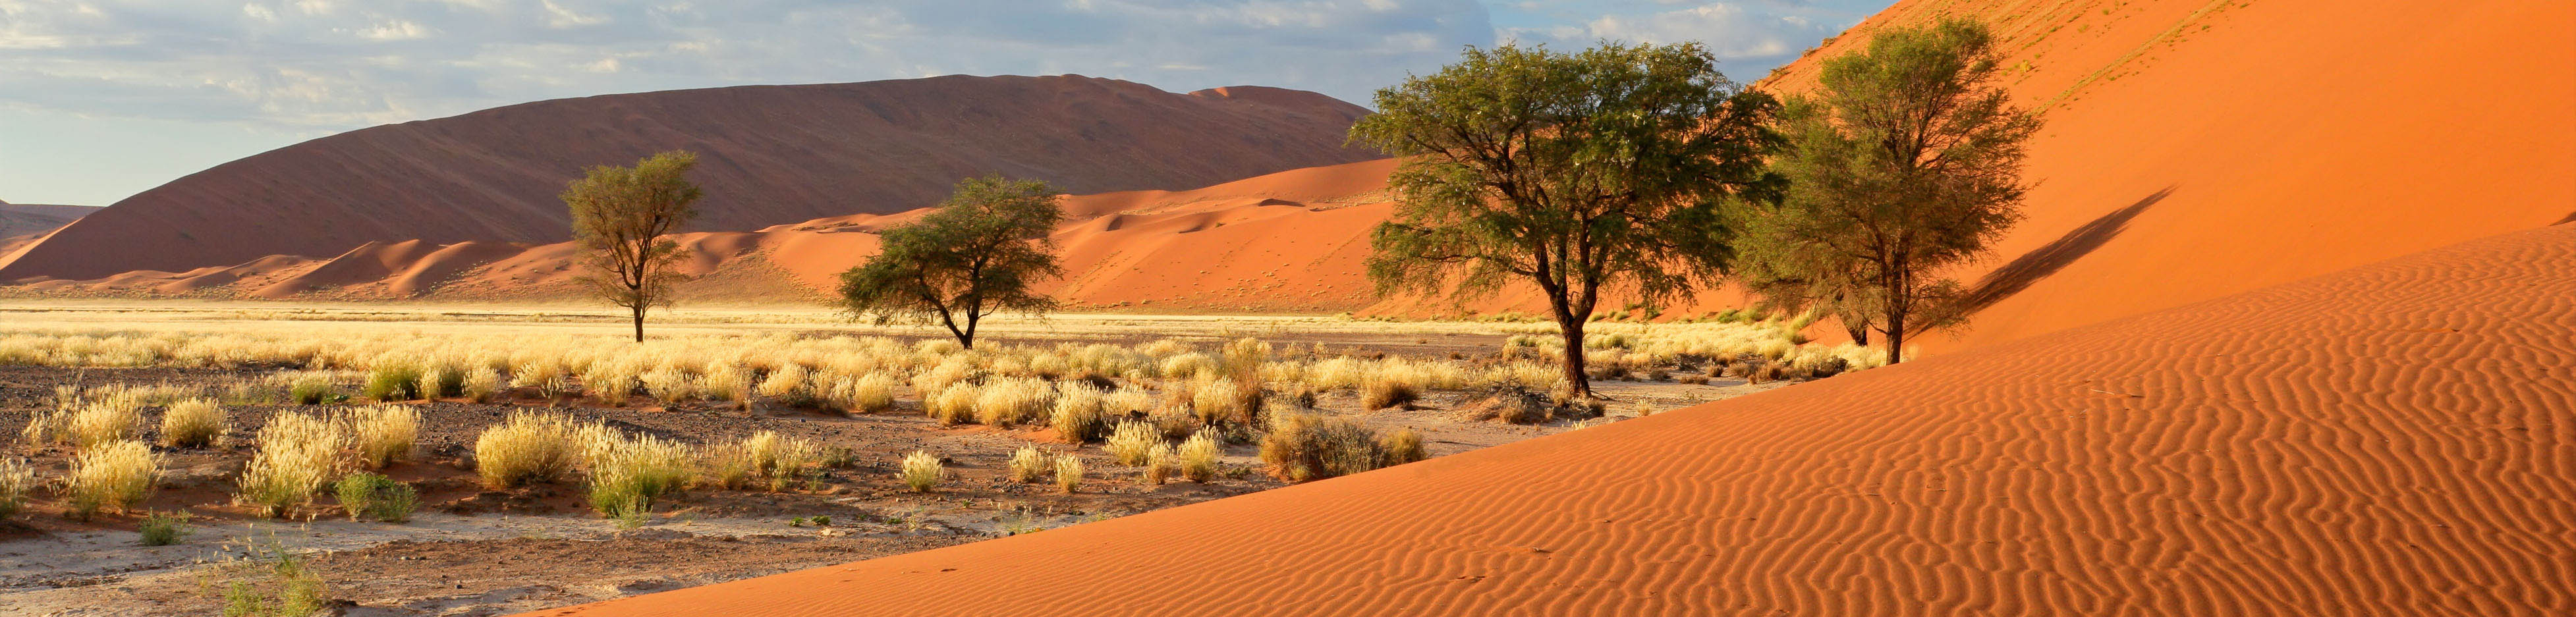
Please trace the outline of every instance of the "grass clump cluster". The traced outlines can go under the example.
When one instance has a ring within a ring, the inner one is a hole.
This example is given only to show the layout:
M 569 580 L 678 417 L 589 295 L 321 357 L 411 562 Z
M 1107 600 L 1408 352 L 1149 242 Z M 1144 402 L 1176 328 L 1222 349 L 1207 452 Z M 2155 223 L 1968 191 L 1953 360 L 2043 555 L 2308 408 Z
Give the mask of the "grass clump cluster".
M 283 517 L 305 503 L 341 469 L 343 453 L 351 440 L 342 423 L 298 412 L 283 412 L 272 416 L 256 437 L 259 444 L 237 483 L 239 500 L 250 505 L 263 516 Z
M 377 405 L 354 410 L 347 416 L 358 464 L 371 469 L 382 469 L 398 461 L 408 459 L 413 451 L 417 434 L 420 414 L 417 408 L 400 405 Z
M 372 520 L 391 523 L 404 522 L 420 505 L 418 494 L 412 486 L 372 472 L 360 472 L 346 476 L 334 484 L 334 494 L 342 508 L 352 520 Z
M 1260 442 L 1260 457 L 1272 467 L 1273 475 L 1291 482 L 1302 482 L 1346 475 L 1419 460 L 1424 457 L 1419 435 L 1408 429 L 1383 435 L 1347 419 L 1300 413 L 1276 416 L 1271 429 Z
M 710 473 L 718 485 L 728 488 L 764 487 L 772 491 L 784 491 L 806 478 L 807 467 L 821 460 L 821 450 L 810 441 L 802 438 L 783 437 L 773 431 L 761 431 L 740 441 L 711 451 L 706 457 Z
M 161 458 L 142 442 L 129 440 L 96 445 L 74 456 L 62 487 L 68 511 L 76 518 L 88 518 L 103 510 L 129 511 L 150 496 L 156 487 L 161 471 Z
M 22 459 L 0 459 L 0 520 L 4 520 L 16 514 L 24 509 L 29 495 L 37 485 L 34 469 Z
M 474 447 L 476 471 L 486 486 L 495 489 L 508 489 L 535 482 L 548 482 L 562 478 L 574 465 L 587 444 L 582 441 L 581 427 L 562 415 L 515 412 L 502 423 L 488 428 L 478 436 Z
M 165 410 L 161 420 L 160 434 L 163 445 L 174 448 L 203 448 L 215 445 L 228 433 L 227 414 L 213 399 L 193 398 L 172 403 Z
M 935 491 L 937 487 L 946 478 L 946 471 L 940 458 L 924 451 L 916 450 L 903 459 L 897 476 L 915 492 L 927 493 Z

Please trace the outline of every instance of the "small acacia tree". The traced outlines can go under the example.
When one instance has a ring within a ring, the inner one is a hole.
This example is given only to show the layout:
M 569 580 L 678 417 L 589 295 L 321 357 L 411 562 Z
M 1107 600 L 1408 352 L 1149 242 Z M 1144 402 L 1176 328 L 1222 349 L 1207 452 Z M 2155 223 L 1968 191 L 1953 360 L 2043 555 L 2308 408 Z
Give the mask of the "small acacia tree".
M 588 169 L 584 178 L 572 182 L 560 196 L 570 210 L 576 241 L 586 251 L 589 269 L 580 279 L 599 297 L 631 311 L 636 342 L 644 341 L 643 324 L 649 307 L 669 305 L 672 287 L 686 278 L 674 269 L 680 256 L 676 243 L 661 236 L 672 233 L 697 215 L 694 205 L 703 192 L 684 177 L 697 161 L 695 153 L 671 150 L 645 158 L 632 167 L 596 166 Z
M 2013 108 L 1996 80 L 1999 56 L 1989 31 L 1977 21 L 1952 19 L 1926 26 L 1893 29 L 1876 36 L 1866 50 L 1824 61 L 1818 93 L 1789 99 L 1781 116 L 1794 147 L 1775 164 L 1792 182 L 1788 197 L 1775 208 L 1749 208 L 1744 226 L 1752 237 L 1738 264 L 1748 288 L 1777 306 L 1817 309 L 1842 319 L 1858 341 L 1866 342 L 1866 327 L 1886 333 L 1887 362 L 1899 363 L 1908 333 L 1957 323 L 1962 286 L 1937 274 L 1980 255 L 1989 243 L 2018 221 L 2023 187 L 2019 178 L 2025 140 L 2039 128 L 2037 117 Z
M 936 321 L 948 329 L 961 345 L 972 349 L 978 323 L 985 316 L 1002 311 L 1043 312 L 1056 306 L 1053 300 L 1030 290 L 1033 283 L 1062 274 L 1050 234 L 1061 220 L 1060 193 L 1042 181 L 1019 181 L 992 176 L 961 181 L 953 194 L 934 211 L 915 222 L 881 231 L 881 252 L 862 265 L 843 273 L 840 291 L 844 307 L 855 315 L 872 316 L 879 324 L 900 320 Z
M 1632 46 L 1609 44 L 1573 54 L 1507 45 L 1489 50 L 1469 47 L 1460 62 L 1375 93 L 1377 112 L 1352 128 L 1352 139 L 1405 158 L 1388 182 L 1399 203 L 1393 218 L 1375 228 L 1368 273 L 1382 289 L 1446 293 L 1460 302 L 1489 295 L 1515 280 L 1537 286 L 1562 334 L 1564 377 L 1577 395 L 1592 396 L 1584 364 L 1584 327 L 1605 290 L 1631 293 L 1648 302 L 1672 298 L 1721 273 L 1733 239 L 1716 206 L 1729 198 L 1775 199 L 1782 181 L 1765 171 L 1761 160 L 1783 143 L 1769 125 L 1777 105 L 1769 95 L 1740 88 L 1716 70 L 1714 58 L 1700 45 Z

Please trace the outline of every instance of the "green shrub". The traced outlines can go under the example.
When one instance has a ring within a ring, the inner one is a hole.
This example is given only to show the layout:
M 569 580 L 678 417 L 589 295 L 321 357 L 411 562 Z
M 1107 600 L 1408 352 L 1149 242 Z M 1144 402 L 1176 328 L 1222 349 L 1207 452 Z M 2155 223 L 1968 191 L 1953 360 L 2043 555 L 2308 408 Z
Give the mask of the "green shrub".
M 291 402 L 302 405 L 319 405 L 336 397 L 336 388 L 328 376 L 316 373 L 298 377 L 290 384 L 288 397 Z
M 140 534 L 139 543 L 143 546 L 165 546 L 179 543 L 190 533 L 185 524 L 187 518 L 186 514 L 170 513 L 154 513 L 143 519 L 139 524 L 138 530 Z
M 327 607 L 326 588 L 320 577 L 311 571 L 302 558 L 271 542 L 251 545 L 249 555 L 227 563 L 232 578 L 221 593 L 224 617 L 312 617 L 323 614 Z
M 404 522 L 420 506 L 416 490 L 409 485 L 376 473 L 360 472 L 345 477 L 335 484 L 335 495 L 352 520 L 374 520 L 393 523 Z
M 364 396 L 381 401 L 417 400 L 425 397 L 419 392 L 423 371 L 417 367 L 408 365 L 386 365 L 373 368 L 362 390 Z

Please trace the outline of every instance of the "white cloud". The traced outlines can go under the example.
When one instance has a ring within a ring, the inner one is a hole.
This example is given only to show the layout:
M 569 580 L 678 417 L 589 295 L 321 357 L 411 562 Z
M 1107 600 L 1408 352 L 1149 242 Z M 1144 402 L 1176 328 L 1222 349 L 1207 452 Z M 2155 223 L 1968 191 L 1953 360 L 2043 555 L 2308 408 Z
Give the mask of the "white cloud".
M 29 108 L 98 116 L 238 123 L 295 130 L 340 130 L 549 98 L 756 83 L 824 83 L 948 74 L 1081 74 L 1134 80 L 1174 90 L 1245 84 L 1306 88 L 1354 101 L 1412 71 L 1426 71 L 1453 57 L 1459 45 L 1491 43 L 1493 23 L 1475 0 L 1078 0 L 1049 4 L 1022 0 L 726 0 L 442 0 L 407 2 L 285 0 L 209 3 L 199 0 L 96 0 L 68 3 L 0 1 L 0 84 L 0 108 Z

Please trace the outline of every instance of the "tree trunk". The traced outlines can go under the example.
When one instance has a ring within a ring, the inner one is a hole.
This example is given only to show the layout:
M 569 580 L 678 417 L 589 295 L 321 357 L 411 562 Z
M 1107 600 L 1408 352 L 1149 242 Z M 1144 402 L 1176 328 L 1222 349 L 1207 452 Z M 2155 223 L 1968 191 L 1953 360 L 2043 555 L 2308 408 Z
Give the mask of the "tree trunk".
M 981 316 L 970 312 L 967 320 L 967 324 L 964 330 L 958 333 L 962 348 L 972 350 L 977 327 Z
M 1574 316 L 1564 308 L 1558 308 L 1558 322 L 1563 340 L 1563 366 L 1566 381 L 1571 387 L 1572 395 L 1576 397 L 1591 397 L 1594 391 L 1589 386 L 1584 353 L 1584 319 Z
M 631 307 L 633 323 L 634 338 L 635 342 L 640 343 L 644 342 L 644 333 L 643 328 L 646 309 L 641 303 Z
M 1886 329 L 1888 336 L 1888 348 L 1885 356 L 1887 364 L 1892 365 L 1901 362 L 1901 352 L 1905 334 L 1905 322 L 1907 318 L 1907 311 L 1900 306 L 1890 307 L 1888 315 L 1889 320 Z

